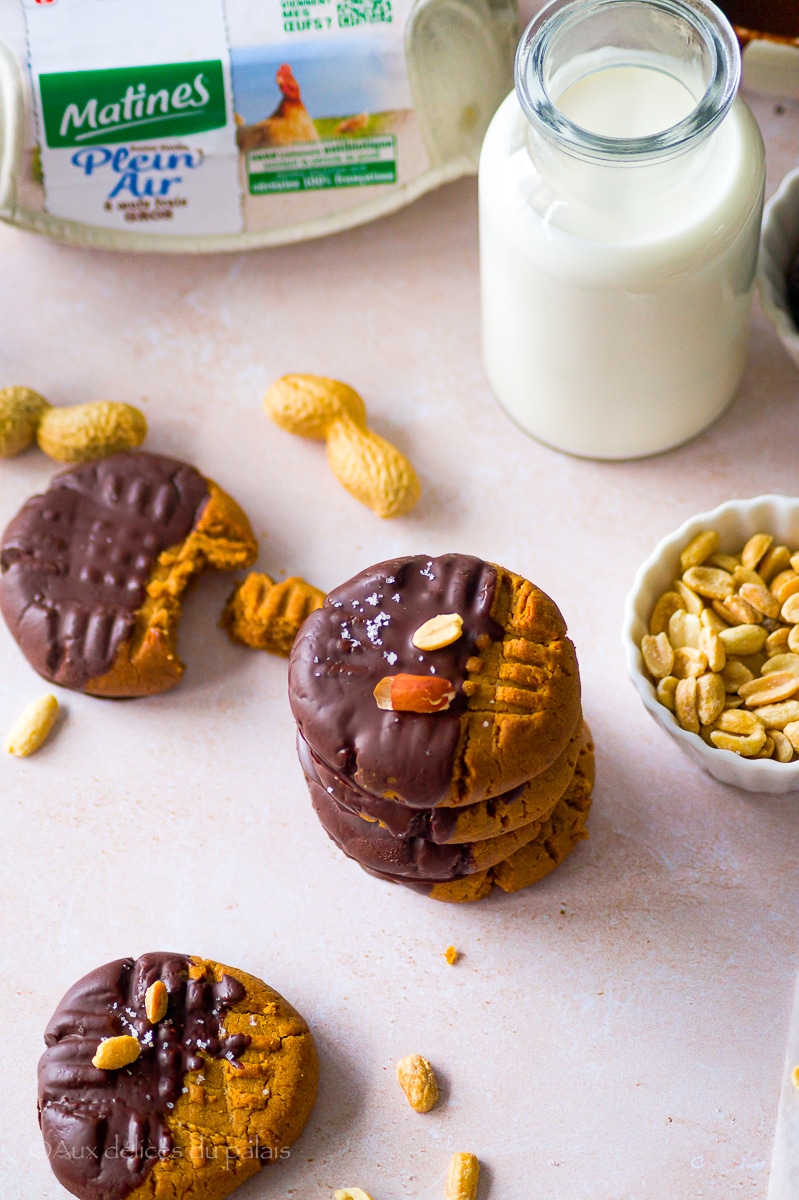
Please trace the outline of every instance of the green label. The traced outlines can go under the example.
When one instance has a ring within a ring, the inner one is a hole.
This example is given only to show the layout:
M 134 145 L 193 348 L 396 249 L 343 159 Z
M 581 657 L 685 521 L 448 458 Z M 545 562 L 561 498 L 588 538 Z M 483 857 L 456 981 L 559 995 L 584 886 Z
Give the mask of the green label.
M 162 137 L 184 136 L 226 126 L 227 118 L 222 62 L 212 61 L 157 65 L 134 68 L 41 74 L 40 84 L 47 145 L 52 149 Z
M 380 137 L 319 142 L 254 151 L 248 155 L 249 192 L 253 195 L 396 183 L 396 139 L 393 134 Z

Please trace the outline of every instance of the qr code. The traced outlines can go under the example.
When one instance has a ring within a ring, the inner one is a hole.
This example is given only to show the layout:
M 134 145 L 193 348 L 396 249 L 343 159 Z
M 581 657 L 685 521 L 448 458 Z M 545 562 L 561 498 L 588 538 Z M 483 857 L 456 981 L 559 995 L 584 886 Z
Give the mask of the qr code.
M 391 0 L 345 0 L 337 5 L 338 27 L 350 27 L 364 24 L 392 22 L 392 7 Z

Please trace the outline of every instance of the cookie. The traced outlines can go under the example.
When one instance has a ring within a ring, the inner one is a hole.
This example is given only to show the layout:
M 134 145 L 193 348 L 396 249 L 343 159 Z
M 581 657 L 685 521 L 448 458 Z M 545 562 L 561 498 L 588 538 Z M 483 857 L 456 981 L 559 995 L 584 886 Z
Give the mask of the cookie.
M 39 1063 L 39 1120 L 52 1169 L 65 1189 L 86 1200 L 219 1200 L 263 1167 L 285 1157 L 302 1130 L 315 1100 L 318 1072 L 315 1044 L 306 1023 L 287 1001 L 257 978 L 211 961 L 175 954 L 155 953 L 108 963 L 81 979 L 65 994 L 45 1032 L 46 1049 Z M 129 1039 L 138 1058 L 116 1070 L 93 1065 L 99 1046 L 112 1037 Z M 147 991 L 159 980 L 166 986 L 166 1015 L 147 1014 Z
M 369 873 L 388 881 L 405 884 L 437 900 L 452 902 L 469 902 L 486 898 L 495 886 L 508 893 L 519 891 L 543 879 L 563 861 L 579 841 L 588 837 L 587 821 L 591 805 L 594 779 L 594 748 L 589 730 L 585 725 L 583 742 L 573 780 L 549 817 L 540 822 L 536 835 L 506 858 L 485 870 L 475 872 L 447 881 L 429 880 L 425 883 L 364 867 Z
M 366 570 L 329 594 L 321 608 L 306 619 L 292 649 L 289 673 L 290 702 L 298 728 L 316 756 L 347 783 L 367 793 L 422 809 L 466 806 L 507 793 L 552 766 L 568 745 L 580 716 L 580 681 L 575 653 L 558 607 L 537 586 L 505 569 L 469 556 L 449 554 L 436 558 L 420 555 L 388 561 Z M 446 710 L 429 713 L 387 711 L 377 706 L 373 691 L 382 678 L 404 673 L 448 681 L 455 696 Z M 427 621 L 443 614 L 458 614 L 463 623 L 461 635 L 452 644 L 433 650 L 418 650 L 412 636 Z
M 377 821 L 354 814 L 343 807 L 320 785 L 308 779 L 308 785 L 313 806 L 325 831 L 344 853 L 365 868 L 397 878 L 429 882 L 434 880 L 447 882 L 482 871 L 502 861 L 538 834 L 542 822 L 532 822 L 513 831 L 479 841 L 460 844 L 438 844 L 420 837 L 396 837 Z
M 299 577 L 290 577 L 276 584 L 264 573 L 252 572 L 234 590 L 229 598 L 220 622 L 233 641 L 253 648 L 288 657 L 299 628 L 311 612 L 321 607 L 325 593 Z
M 46 679 L 62 686 L 106 697 L 139 697 L 165 691 L 179 683 L 184 668 L 177 654 L 177 633 L 183 595 L 191 579 L 207 566 L 227 571 L 252 564 L 258 549 L 247 517 L 230 497 L 191 466 L 166 457 L 140 452 L 122 454 L 72 468 L 55 476 L 46 492 L 29 500 L 6 529 L 0 547 L 0 608 L 11 632 L 33 667 Z
M 379 823 L 395 837 L 419 837 L 440 845 L 459 844 L 490 839 L 525 826 L 548 815 L 572 779 L 582 739 L 582 717 L 577 728 L 565 749 L 552 766 L 531 780 L 500 796 L 460 808 L 442 807 L 430 809 L 415 809 L 394 801 L 372 796 L 342 779 L 317 757 L 299 733 L 297 737 L 298 754 L 307 782 L 319 785 L 344 809 Z

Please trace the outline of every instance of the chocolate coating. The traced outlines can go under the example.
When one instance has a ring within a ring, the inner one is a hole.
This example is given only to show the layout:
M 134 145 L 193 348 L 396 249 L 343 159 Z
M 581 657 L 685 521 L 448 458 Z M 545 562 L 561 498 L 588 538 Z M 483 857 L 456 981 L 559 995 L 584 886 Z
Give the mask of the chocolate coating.
M 495 568 L 475 557 L 448 553 L 436 559 L 423 555 L 387 561 L 364 571 L 329 594 L 322 607 L 306 620 L 293 647 L 289 670 L 289 696 L 297 726 L 317 757 L 341 778 L 363 791 L 424 809 L 435 807 L 446 799 L 451 784 L 462 715 L 468 705 L 463 691 L 468 659 L 478 653 L 478 640 L 502 640 L 503 628 L 490 616 L 497 580 Z M 448 710 L 430 715 L 379 710 L 372 692 L 382 677 L 400 673 L 443 676 L 454 685 L 456 695 Z M 428 653 L 412 646 L 413 633 L 432 616 L 455 612 L 463 617 L 463 635 L 451 645 Z
M 209 494 L 207 482 L 196 469 L 173 459 L 145 453 L 124 453 L 73 468 L 54 477 L 46 493 L 32 497 L 7 527 L 0 544 L 0 609 L 16 641 L 33 667 L 47 679 L 62 686 L 78 689 L 111 671 L 119 647 L 133 635 L 136 611 L 142 606 L 156 561 L 163 551 L 185 540 L 199 519 Z
M 399 878 L 417 878 L 427 881 L 448 881 L 465 875 L 476 869 L 469 844 L 439 845 L 420 837 L 397 837 L 377 823 L 368 821 L 344 808 L 321 786 L 308 777 L 307 782 L 313 806 L 325 831 L 344 853 L 364 867 Z
M 81 979 L 63 997 L 45 1032 L 46 1050 L 39 1061 L 39 1120 L 52 1168 L 63 1187 L 84 1200 L 122 1200 L 138 1187 L 158 1159 L 168 1156 L 174 1146 L 165 1119 L 181 1094 L 185 1073 L 202 1067 L 203 1056 L 236 1060 L 251 1040 L 244 1035 L 224 1036 L 221 1024 L 222 1013 L 244 999 L 245 989 L 239 981 L 227 975 L 215 984 L 189 979 L 189 958 L 177 954 L 156 953 L 109 962 Z M 92 1060 L 100 1040 L 124 1034 L 136 1036 L 141 1044 L 141 1056 L 132 1065 L 112 1072 L 93 1067 Z M 167 1016 L 153 1027 L 145 1015 L 146 988 L 161 978 L 169 994 Z
M 446 807 L 427 809 L 416 809 L 404 804 L 371 795 L 344 780 L 317 757 L 299 733 L 297 739 L 298 756 L 307 781 L 321 787 L 344 809 L 356 815 L 362 814 L 383 824 L 394 837 L 417 837 L 439 844 L 448 843 L 463 810 Z M 485 803 L 487 810 L 492 813 L 500 811 L 519 797 L 528 785 L 522 784 L 512 790 Z

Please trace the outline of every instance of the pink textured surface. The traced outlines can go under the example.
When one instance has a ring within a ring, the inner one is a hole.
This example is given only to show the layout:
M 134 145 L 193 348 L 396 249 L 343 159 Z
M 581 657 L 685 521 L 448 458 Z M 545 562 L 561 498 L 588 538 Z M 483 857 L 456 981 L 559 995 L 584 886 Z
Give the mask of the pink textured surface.
M 528 892 L 462 908 L 440 905 L 366 877 L 325 839 L 310 807 L 295 758 L 283 660 L 232 646 L 215 624 L 232 583 L 209 576 L 189 598 L 181 640 L 186 682 L 171 696 L 116 704 L 60 693 L 66 715 L 52 742 L 34 759 L 0 761 L 3 1087 L 0 1091 L 0 1196 L 58 1200 L 35 1124 L 35 1070 L 45 1023 L 65 987 L 96 963 L 157 948 L 202 953 L 259 974 L 293 1000 L 318 1035 L 323 1070 L 319 1103 L 291 1159 L 243 1187 L 240 1196 L 327 1200 L 335 1187 L 358 1184 L 379 1200 L 441 1197 L 449 1153 L 471 1149 L 484 1161 L 484 1200 L 644 1200 L 764 1198 L 796 965 L 798 798 L 748 795 L 717 784 L 687 763 L 646 715 L 624 673 L 619 637 L 622 604 L 636 567 L 658 538 L 691 514 L 735 495 L 797 491 L 798 376 L 769 327 L 755 314 L 751 362 L 739 397 L 715 427 L 688 447 L 642 463 L 604 464 L 568 459 L 521 435 L 492 402 L 480 366 L 475 184 L 467 179 L 388 219 L 331 240 L 242 257 L 200 259 L 139 258 L 72 250 L 6 228 L 0 229 L 2 382 L 28 382 L 59 404 L 108 396 L 142 405 L 152 426 L 148 447 L 193 461 L 237 497 L 262 538 L 261 570 L 301 574 L 325 589 L 389 554 L 458 549 L 499 561 L 543 585 L 563 608 L 582 663 L 585 710 L 598 746 L 598 779 L 590 838 L 554 876 Z M 424 498 L 410 518 L 385 524 L 343 493 L 327 470 L 322 447 L 284 435 L 261 413 L 260 396 L 277 374 L 300 370 L 340 376 L 363 391 L 375 428 L 408 452 L 423 478 Z M 427 1117 L 411 1112 L 394 1081 L 393 1063 L 411 1051 L 430 1057 L 444 1081 L 444 1102 Z M 0 729 L 44 688 L 0 627 Z M 0 521 L 49 479 L 53 465 L 33 451 L 0 469 Z M 770 135 L 772 188 L 799 151 L 799 115 L 755 105 Z M 451 943 L 463 953 L 453 968 L 442 957 Z

